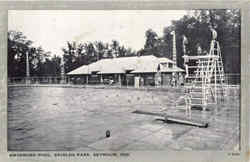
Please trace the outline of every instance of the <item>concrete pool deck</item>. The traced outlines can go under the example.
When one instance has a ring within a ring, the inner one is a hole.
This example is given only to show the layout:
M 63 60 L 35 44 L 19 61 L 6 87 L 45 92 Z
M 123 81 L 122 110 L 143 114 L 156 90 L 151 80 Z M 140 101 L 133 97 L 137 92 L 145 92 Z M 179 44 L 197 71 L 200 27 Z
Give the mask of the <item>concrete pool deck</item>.
M 72 87 L 64 88 L 60 86 L 45 86 L 33 87 L 9 86 L 8 91 L 8 149 L 17 151 L 20 150 L 29 151 L 33 150 L 77 151 L 95 151 L 110 150 L 114 151 L 170 150 L 239 150 L 239 145 L 240 129 L 239 125 L 240 115 L 239 95 L 233 96 L 227 96 L 223 102 L 219 104 L 210 106 L 208 111 L 192 110 L 191 118 L 209 122 L 209 128 L 202 128 L 172 123 L 164 123 L 156 118 L 158 117 L 131 113 L 136 110 L 156 112 L 162 112 L 175 116 L 186 117 L 186 110 L 175 108 L 173 105 L 174 101 L 180 96 L 180 93 L 161 91 L 146 91 L 134 89 L 121 89 L 113 88 L 104 89 L 96 87 L 95 89 L 91 88 Z M 104 137 L 106 130 L 110 130 L 111 134 L 109 138 Z

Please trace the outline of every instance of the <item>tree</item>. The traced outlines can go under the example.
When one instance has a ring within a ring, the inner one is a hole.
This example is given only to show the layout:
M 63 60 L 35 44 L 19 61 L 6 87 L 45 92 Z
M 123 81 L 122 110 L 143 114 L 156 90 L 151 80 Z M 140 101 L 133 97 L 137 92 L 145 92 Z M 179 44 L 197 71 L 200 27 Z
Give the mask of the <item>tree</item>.
M 94 41 L 95 50 L 96 48 L 97 60 L 98 60 L 102 59 L 104 56 L 105 51 L 105 47 L 104 43 L 103 43 L 100 41 L 96 41 L 95 43 Z
M 131 50 L 133 49 L 129 47 L 126 52 L 126 57 L 136 56 L 136 53 L 138 52 Z
M 41 69 L 42 63 L 43 62 L 45 58 L 47 58 L 49 53 L 44 51 L 41 47 L 33 47 L 32 45 L 32 41 L 27 39 L 26 36 L 24 36 L 22 32 L 16 31 L 8 31 L 8 76 L 11 77 L 25 77 L 26 75 L 26 54 L 27 52 L 29 56 L 30 70 L 31 76 L 37 76 L 42 75 L 41 71 L 38 69 Z
M 137 53 L 137 55 L 142 56 L 149 55 L 153 55 L 159 57 L 167 57 L 169 52 L 168 51 L 167 53 L 168 49 L 167 41 L 165 41 L 164 37 L 158 37 L 156 33 L 152 29 L 148 29 L 145 33 L 146 40 L 145 43 L 144 48 L 139 50 Z
M 144 47 L 146 49 L 151 49 L 155 47 L 157 40 L 157 36 L 156 31 L 155 33 L 152 29 L 148 29 L 145 34 L 146 40 Z
M 61 71 L 60 66 L 60 62 L 61 58 L 59 56 L 53 55 L 53 57 L 51 59 L 47 58 L 45 60 L 43 64 L 42 69 L 43 76 L 60 76 Z
M 223 59 L 227 66 L 225 66 L 225 71 L 230 73 L 235 72 L 239 73 L 240 71 L 240 11 L 236 9 L 229 9 L 231 10 L 223 9 L 214 9 L 212 10 L 193 10 L 192 14 L 183 16 L 181 19 L 172 22 L 172 25 L 168 26 L 164 28 L 164 33 L 163 38 L 167 45 L 168 45 L 167 49 L 170 54 L 170 59 L 172 54 L 172 38 L 170 34 L 171 31 L 175 30 L 176 34 L 177 58 L 178 66 L 183 67 L 183 62 L 182 55 L 183 57 L 182 40 L 182 36 L 184 35 L 190 40 L 187 47 L 188 55 L 197 55 L 197 44 L 199 44 L 203 50 L 208 52 L 210 48 L 211 32 L 208 27 L 211 26 L 217 31 L 218 35 L 217 39 L 220 43 L 222 54 Z
M 76 68 L 79 67 L 79 56 L 81 59 L 82 53 L 83 48 L 85 48 L 85 45 L 81 45 L 77 47 L 76 42 L 67 42 L 67 46 L 62 48 L 64 61 L 65 63 L 65 71 L 66 73 L 71 71 Z
M 65 60 L 65 69 L 66 73 L 67 73 L 83 65 L 87 65 L 91 63 L 95 62 L 101 59 L 119 57 L 123 57 L 136 56 L 137 52 L 131 49 L 132 48 L 127 48 L 122 45 L 116 40 L 112 40 L 112 42 L 110 43 L 105 43 L 100 41 L 90 42 L 81 43 L 77 44 L 74 42 L 67 42 L 66 46 L 62 48 L 64 60 Z
M 118 55 L 119 42 L 116 40 L 112 40 L 111 46 L 112 52 L 113 57 L 117 57 Z
M 125 47 L 124 46 L 120 46 L 119 48 L 118 46 L 118 51 L 119 57 L 125 57 L 126 55 L 126 51 L 127 51 Z

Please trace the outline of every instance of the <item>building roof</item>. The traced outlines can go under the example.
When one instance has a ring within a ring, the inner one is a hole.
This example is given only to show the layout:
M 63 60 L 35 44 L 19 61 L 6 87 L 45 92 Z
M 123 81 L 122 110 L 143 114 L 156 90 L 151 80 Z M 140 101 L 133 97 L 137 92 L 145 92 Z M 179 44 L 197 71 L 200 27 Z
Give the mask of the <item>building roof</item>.
M 86 74 L 90 74 L 88 68 L 88 66 L 84 65 L 66 74 L 69 75 L 75 75 Z
M 148 55 L 150 56 L 145 56 L 123 57 L 115 58 L 103 59 L 88 65 L 84 65 L 66 74 L 71 75 L 90 74 L 93 72 L 97 72 L 97 74 L 117 74 L 126 73 L 126 71 L 131 71 L 131 73 L 142 73 L 157 72 L 157 69 L 160 64 L 160 71 L 163 72 L 180 72 L 185 71 L 182 69 L 174 66 L 170 69 L 167 65 L 166 67 L 167 63 L 174 63 L 173 61 L 167 58 L 159 58 L 152 55 Z

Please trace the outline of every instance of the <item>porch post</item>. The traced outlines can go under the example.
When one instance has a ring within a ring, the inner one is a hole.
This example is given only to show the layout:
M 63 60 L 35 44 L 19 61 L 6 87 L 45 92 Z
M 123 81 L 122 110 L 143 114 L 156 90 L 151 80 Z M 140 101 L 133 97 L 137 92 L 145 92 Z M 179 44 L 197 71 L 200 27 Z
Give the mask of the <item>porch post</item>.
M 120 87 L 121 87 L 121 74 L 118 74 L 118 79 Z
M 103 83 L 102 73 L 101 75 L 100 73 L 100 83 Z

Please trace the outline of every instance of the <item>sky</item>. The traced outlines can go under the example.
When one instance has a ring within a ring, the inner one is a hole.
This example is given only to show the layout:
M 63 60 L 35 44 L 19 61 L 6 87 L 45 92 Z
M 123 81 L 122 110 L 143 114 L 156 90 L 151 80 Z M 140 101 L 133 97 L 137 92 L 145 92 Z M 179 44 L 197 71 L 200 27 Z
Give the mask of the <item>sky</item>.
M 184 16 L 188 12 L 183 10 L 112 10 L 86 10 L 82 11 L 78 10 L 66 10 L 62 11 L 58 10 L 9 10 L 8 17 L 8 30 L 14 30 L 22 32 L 28 39 L 33 41 L 35 47 L 41 46 L 46 51 L 50 51 L 54 55 L 62 55 L 63 53 L 61 49 L 66 46 L 66 41 L 75 41 L 78 43 L 101 41 L 106 43 L 115 40 L 119 41 L 121 45 L 132 48 L 134 51 L 143 48 L 145 41 L 145 30 L 151 29 L 156 32 L 158 36 L 162 36 L 164 27 L 171 25 L 171 20 L 177 20 Z

